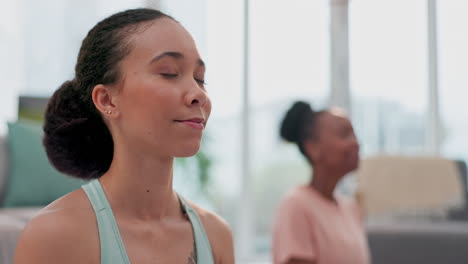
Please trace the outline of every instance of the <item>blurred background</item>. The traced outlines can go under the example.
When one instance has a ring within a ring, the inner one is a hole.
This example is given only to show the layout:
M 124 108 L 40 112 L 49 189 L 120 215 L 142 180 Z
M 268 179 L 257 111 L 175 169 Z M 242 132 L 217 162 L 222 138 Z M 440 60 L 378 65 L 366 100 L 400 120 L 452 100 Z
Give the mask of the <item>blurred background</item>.
M 18 120 L 20 97 L 47 98 L 64 81 L 72 78 L 78 50 L 86 33 L 96 22 L 111 14 L 125 9 L 146 6 L 160 9 L 179 20 L 192 34 L 207 65 L 207 89 L 213 103 L 213 109 L 201 154 L 194 158 L 177 162 L 175 187 L 192 199 L 221 214 L 231 225 L 235 238 L 238 263 L 270 263 L 271 221 L 278 201 L 287 190 L 296 184 L 307 182 L 310 172 L 295 146 L 282 142 L 278 135 L 279 122 L 287 108 L 297 99 L 308 101 L 317 109 L 330 106 L 341 106 L 349 112 L 360 142 L 362 159 L 379 155 L 396 155 L 406 157 L 438 157 L 460 161 L 468 160 L 468 118 L 463 114 L 468 94 L 468 15 L 468 0 L 300 0 L 283 1 L 277 0 L 162 0 L 158 1 L 130 0 L 1 0 L 0 5 L 0 136 L 8 136 L 8 123 Z M 353 196 L 358 188 L 356 176 L 351 175 L 339 185 L 338 192 Z

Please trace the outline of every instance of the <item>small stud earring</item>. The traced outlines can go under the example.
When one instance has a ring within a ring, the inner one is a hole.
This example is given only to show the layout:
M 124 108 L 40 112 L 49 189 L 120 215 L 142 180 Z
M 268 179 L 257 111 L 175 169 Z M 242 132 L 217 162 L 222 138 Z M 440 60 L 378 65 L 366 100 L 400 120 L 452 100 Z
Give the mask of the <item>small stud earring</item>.
M 110 111 L 109 110 L 105 110 L 104 113 L 106 114 L 110 114 Z

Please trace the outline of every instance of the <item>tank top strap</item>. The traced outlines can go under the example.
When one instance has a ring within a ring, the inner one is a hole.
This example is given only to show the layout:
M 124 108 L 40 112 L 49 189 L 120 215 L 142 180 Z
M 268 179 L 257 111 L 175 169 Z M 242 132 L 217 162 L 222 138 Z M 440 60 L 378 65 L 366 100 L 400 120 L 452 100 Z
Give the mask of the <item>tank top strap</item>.
M 101 185 L 97 179 L 95 179 L 82 186 L 89 199 L 95 213 L 97 221 L 99 233 L 101 264 L 130 264 L 128 256 L 126 252 L 124 244 L 121 238 L 120 232 L 111 208 L 106 197 Z
M 197 259 L 197 263 L 210 264 L 214 264 L 214 260 L 210 243 L 204 228 L 200 219 L 196 212 L 181 195 L 178 194 L 179 199 L 184 209 L 187 214 L 192 225 L 193 230 L 196 249 Z

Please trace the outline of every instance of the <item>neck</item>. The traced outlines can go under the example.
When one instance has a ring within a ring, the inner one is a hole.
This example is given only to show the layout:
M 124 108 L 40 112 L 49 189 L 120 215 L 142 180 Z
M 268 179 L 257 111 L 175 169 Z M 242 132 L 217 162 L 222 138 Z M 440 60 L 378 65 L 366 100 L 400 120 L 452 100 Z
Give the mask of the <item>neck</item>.
M 338 181 L 344 176 L 339 173 L 333 171 L 319 166 L 315 166 L 312 178 L 310 185 L 312 187 L 320 193 L 326 199 L 334 201 L 335 199 L 333 194 Z
M 177 196 L 172 188 L 173 176 L 173 158 L 164 158 L 151 156 L 146 153 L 140 153 L 124 147 L 116 147 L 114 150 L 114 158 L 108 171 L 101 177 L 100 181 L 112 206 L 114 213 L 126 218 L 136 218 L 142 220 L 161 220 L 162 218 L 180 215 L 180 207 Z

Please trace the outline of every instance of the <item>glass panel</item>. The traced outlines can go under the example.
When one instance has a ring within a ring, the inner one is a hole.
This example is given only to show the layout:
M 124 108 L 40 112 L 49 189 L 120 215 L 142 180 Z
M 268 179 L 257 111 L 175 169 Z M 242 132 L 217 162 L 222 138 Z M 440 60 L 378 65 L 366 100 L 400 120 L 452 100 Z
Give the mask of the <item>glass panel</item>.
M 241 178 L 241 121 L 240 117 L 242 102 L 242 62 L 243 50 L 242 46 L 243 36 L 243 1 L 217 0 L 206 0 L 206 52 L 205 59 L 207 63 L 207 73 L 206 77 L 208 93 L 212 101 L 212 112 L 204 140 L 206 151 L 212 163 L 210 173 L 212 180 L 207 192 L 216 211 L 222 215 L 230 224 L 234 234 L 237 232 L 238 206 Z
M 422 0 L 407 1 L 403 0 L 362 0 L 350 2 L 350 79 L 353 98 L 353 113 L 354 125 L 362 145 L 362 152 L 366 155 L 382 152 L 389 153 L 421 153 L 425 151 L 426 145 L 425 137 L 427 101 L 427 14 L 426 1 Z
M 468 66 L 468 34 L 465 34 L 468 23 L 468 18 L 465 13 L 468 12 L 468 2 L 464 0 L 447 0 L 438 2 L 439 22 L 438 26 L 439 32 L 439 60 L 440 105 L 442 121 L 442 153 L 453 158 L 468 160 L 468 142 L 467 138 L 468 132 L 468 118 L 464 114 L 468 92 L 468 76 L 467 72 Z
M 1 2 L 0 15 L 0 70 L 3 74 L 0 83 L 2 94 L 0 98 L 0 135 L 6 130 L 5 120 L 14 120 L 17 114 L 18 94 L 49 96 L 62 83 L 66 80 L 72 78 L 74 67 L 81 42 L 90 28 L 101 19 L 115 12 L 143 3 L 143 1 L 123 0 L 114 1 L 108 0 L 86 0 L 78 1 L 46 0 L 42 1 L 24 0 L 15 1 L 7 0 Z
M 312 103 L 313 108 L 320 109 L 324 104 L 327 96 L 329 71 L 328 56 L 328 1 L 299 1 L 257 0 L 251 2 L 251 88 L 250 92 L 252 104 L 251 121 L 252 167 L 254 190 L 254 202 L 256 241 L 256 252 L 269 257 L 271 246 L 271 235 L 272 221 L 277 204 L 286 191 L 296 184 L 308 182 L 309 172 L 307 164 L 300 154 L 295 145 L 283 143 L 279 136 L 279 127 L 281 119 L 294 100 L 304 100 Z

